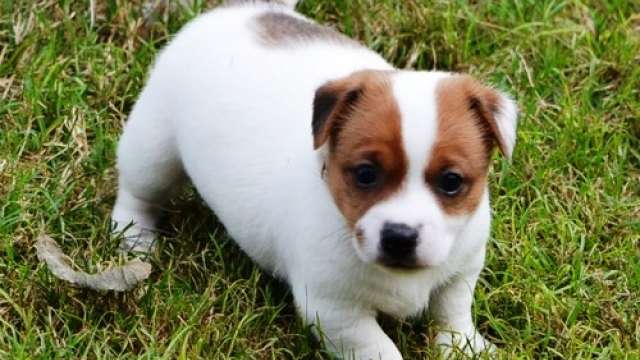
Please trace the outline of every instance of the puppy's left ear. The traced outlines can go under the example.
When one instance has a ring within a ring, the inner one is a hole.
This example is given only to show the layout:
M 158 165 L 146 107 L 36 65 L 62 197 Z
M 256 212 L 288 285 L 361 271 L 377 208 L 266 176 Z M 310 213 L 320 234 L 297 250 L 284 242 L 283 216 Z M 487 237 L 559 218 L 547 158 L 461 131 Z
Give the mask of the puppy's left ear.
M 488 130 L 491 136 L 496 141 L 501 152 L 509 159 L 511 159 L 516 141 L 516 133 L 518 118 L 518 107 L 514 100 L 506 94 L 500 91 L 484 86 L 474 86 L 472 91 L 468 94 L 469 108 L 476 113 Z

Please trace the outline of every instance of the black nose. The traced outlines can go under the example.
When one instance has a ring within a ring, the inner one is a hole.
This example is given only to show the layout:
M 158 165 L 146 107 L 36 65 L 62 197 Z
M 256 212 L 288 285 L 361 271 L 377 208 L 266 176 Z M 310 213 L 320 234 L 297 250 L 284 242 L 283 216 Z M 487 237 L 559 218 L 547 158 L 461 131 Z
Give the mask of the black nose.
M 385 255 L 393 259 L 402 259 L 406 257 L 413 256 L 417 245 L 418 234 L 417 230 L 404 224 L 394 223 L 385 223 L 381 231 L 381 247 Z

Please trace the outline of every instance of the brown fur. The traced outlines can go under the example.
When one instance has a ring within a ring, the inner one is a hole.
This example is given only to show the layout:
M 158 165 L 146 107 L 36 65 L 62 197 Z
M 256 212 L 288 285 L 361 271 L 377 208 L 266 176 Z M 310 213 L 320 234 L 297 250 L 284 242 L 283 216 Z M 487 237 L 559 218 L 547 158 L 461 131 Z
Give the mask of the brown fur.
M 353 74 L 346 79 L 330 82 L 318 90 L 333 94 L 338 100 L 316 137 L 316 147 L 328 142 L 329 149 L 326 167 L 328 184 L 337 205 L 351 227 L 374 204 L 388 197 L 399 190 L 407 171 L 407 160 L 402 144 L 399 109 L 393 96 L 388 73 L 379 71 L 364 71 Z M 363 163 L 375 163 L 381 170 L 381 181 L 379 186 L 372 189 L 362 190 L 356 187 L 352 169 Z M 356 100 L 345 105 L 344 94 L 353 93 L 353 89 L 357 91 L 358 95 Z
M 359 44 L 353 40 L 326 26 L 320 25 L 316 23 L 280 12 L 273 11 L 261 14 L 256 18 L 257 30 L 257 34 L 262 43 L 269 46 L 286 46 L 296 42 L 320 40 L 329 41 L 358 46 Z
M 464 184 L 462 190 L 458 195 L 451 197 L 439 194 L 438 198 L 445 212 L 451 215 L 470 213 L 476 209 L 484 192 L 490 157 L 492 150 L 500 140 L 494 117 L 499 105 L 499 96 L 496 91 L 482 85 L 468 76 L 460 75 L 440 81 L 437 90 L 438 122 L 438 132 L 431 159 L 426 170 L 426 177 L 427 181 L 437 194 L 436 186 L 438 177 L 443 170 L 449 169 L 460 173 L 464 179 Z

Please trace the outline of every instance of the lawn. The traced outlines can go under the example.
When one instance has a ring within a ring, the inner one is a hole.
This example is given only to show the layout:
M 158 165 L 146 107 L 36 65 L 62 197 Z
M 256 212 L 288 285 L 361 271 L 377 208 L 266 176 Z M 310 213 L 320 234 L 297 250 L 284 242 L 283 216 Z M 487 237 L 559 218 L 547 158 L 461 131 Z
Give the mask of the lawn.
M 73 288 L 55 278 L 35 257 L 34 242 L 40 233 L 51 234 L 82 269 L 94 271 L 122 261 L 116 254 L 117 240 L 109 236 L 109 214 L 116 192 L 115 152 L 118 136 L 157 52 L 185 22 L 215 4 L 196 1 L 192 8 L 176 6 L 143 21 L 143 0 L 97 0 L 95 24 L 91 22 L 88 0 L 0 0 L 0 359 L 107 358 L 317 359 L 325 357 L 308 330 L 296 317 L 287 287 L 262 272 L 236 247 L 191 188 L 184 191 L 168 211 L 150 279 L 129 293 L 100 293 Z M 511 163 L 496 155 L 491 176 L 494 218 L 486 269 L 476 292 L 474 314 L 480 330 L 499 347 L 497 358 L 640 359 L 640 1 L 556 1 L 552 0 L 454 1 L 305 0 L 298 8 L 304 14 L 335 27 L 367 44 L 400 68 L 436 69 L 466 72 L 513 93 L 522 110 L 517 146 Z M 427 317 L 404 322 L 384 321 L 384 326 L 408 360 L 436 355 L 427 344 L 434 335 Z

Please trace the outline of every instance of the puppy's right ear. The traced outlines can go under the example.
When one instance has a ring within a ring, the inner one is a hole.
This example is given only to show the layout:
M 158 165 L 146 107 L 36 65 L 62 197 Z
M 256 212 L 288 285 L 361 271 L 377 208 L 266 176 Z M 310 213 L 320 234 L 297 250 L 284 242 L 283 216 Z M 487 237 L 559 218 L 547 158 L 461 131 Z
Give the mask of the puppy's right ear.
M 347 118 L 362 95 L 362 87 L 355 85 L 352 81 L 344 80 L 329 81 L 316 90 L 313 107 L 312 129 L 314 140 L 314 149 L 318 149 L 328 141 L 333 145 L 342 125 Z

